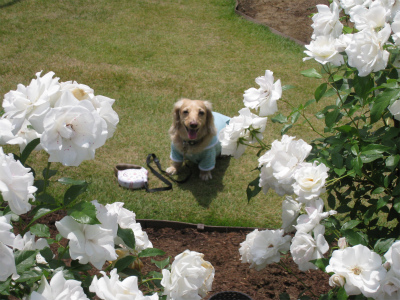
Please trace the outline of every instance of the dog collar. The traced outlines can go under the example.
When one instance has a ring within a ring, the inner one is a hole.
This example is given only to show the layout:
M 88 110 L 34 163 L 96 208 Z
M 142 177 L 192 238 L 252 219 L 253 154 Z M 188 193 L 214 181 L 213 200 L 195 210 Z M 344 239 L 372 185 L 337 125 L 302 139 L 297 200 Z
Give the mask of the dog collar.
M 191 141 L 193 140 L 189 140 L 187 141 L 183 140 L 183 145 L 185 146 L 190 145 L 188 146 L 193 146 L 197 144 L 199 141 L 195 140 Z

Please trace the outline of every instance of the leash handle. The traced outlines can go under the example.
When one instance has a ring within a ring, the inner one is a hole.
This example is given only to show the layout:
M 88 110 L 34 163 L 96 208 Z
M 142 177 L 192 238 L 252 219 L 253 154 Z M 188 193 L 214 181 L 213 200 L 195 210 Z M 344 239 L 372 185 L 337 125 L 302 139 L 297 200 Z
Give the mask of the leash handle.
M 145 188 L 147 192 L 153 192 L 164 191 L 172 189 L 172 183 L 165 178 L 159 173 L 150 165 L 153 160 L 154 162 L 160 171 L 160 172 L 164 173 L 166 172 L 161 169 L 161 166 L 159 160 L 156 155 L 154 153 L 147 155 L 146 163 L 149 168 L 153 174 L 163 182 L 167 185 L 164 187 L 149 189 L 147 183 L 145 184 Z

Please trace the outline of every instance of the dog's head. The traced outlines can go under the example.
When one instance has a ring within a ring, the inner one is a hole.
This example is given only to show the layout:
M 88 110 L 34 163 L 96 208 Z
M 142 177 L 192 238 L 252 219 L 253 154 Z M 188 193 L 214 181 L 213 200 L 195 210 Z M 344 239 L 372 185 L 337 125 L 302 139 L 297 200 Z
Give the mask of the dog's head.
M 178 134 L 182 139 L 196 141 L 208 136 L 214 136 L 216 133 L 212 111 L 212 107 L 211 102 L 199 100 L 182 99 L 175 103 L 173 111 L 173 116 L 174 120 L 169 132 L 171 136 Z

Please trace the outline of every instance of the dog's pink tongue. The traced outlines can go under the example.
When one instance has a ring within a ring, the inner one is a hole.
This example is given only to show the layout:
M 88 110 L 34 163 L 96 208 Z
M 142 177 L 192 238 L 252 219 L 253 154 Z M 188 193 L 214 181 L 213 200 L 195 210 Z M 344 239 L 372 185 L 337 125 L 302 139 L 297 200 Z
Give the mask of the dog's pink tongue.
M 197 131 L 195 130 L 190 129 L 189 131 L 188 129 L 188 135 L 189 139 L 194 140 L 197 138 Z

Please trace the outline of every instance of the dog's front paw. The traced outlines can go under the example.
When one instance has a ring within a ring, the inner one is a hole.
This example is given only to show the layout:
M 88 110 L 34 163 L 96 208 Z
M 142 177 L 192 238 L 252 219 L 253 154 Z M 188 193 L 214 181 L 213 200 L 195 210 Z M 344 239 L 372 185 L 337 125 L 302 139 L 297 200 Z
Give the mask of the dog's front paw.
M 178 171 L 175 167 L 171 166 L 166 169 L 166 173 L 168 173 L 170 175 L 175 175 L 179 172 Z
M 213 178 L 212 177 L 212 176 L 210 171 L 200 171 L 199 177 L 204 181 L 206 181 Z

